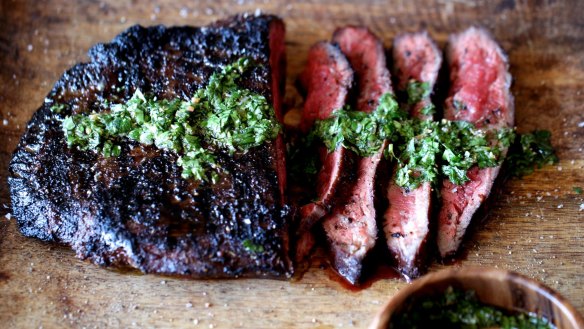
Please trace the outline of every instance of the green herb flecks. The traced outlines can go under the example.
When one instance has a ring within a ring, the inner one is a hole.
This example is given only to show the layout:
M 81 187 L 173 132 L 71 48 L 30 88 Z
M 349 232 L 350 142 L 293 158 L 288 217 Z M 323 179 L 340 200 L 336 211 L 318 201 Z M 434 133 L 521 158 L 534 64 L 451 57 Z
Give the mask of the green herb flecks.
M 509 167 L 513 176 L 520 177 L 532 173 L 536 167 L 540 168 L 544 165 L 554 164 L 559 161 L 551 144 L 551 134 L 549 131 L 541 130 L 536 130 L 531 133 L 521 134 L 516 140 L 507 159 Z
M 433 104 L 429 104 L 429 105 L 424 106 L 420 111 L 421 114 L 425 116 L 429 116 L 435 113 L 435 107 Z
M 579 195 L 583 193 L 583 189 L 580 187 L 575 186 L 574 188 L 573 186 L 573 190 L 576 194 L 580 194 Z
M 411 80 L 408 84 L 406 89 L 408 97 L 408 104 L 415 104 L 421 101 L 421 100 L 429 97 L 431 93 L 430 84 L 427 82 L 422 82 L 414 80 Z
M 263 96 L 237 86 L 236 82 L 252 64 L 248 58 L 242 58 L 212 76 L 206 88 L 198 90 L 190 100 L 160 100 L 150 97 L 146 97 L 138 90 L 126 103 L 111 105 L 108 112 L 72 115 L 64 119 L 63 128 L 68 147 L 76 146 L 81 150 L 97 150 L 107 157 L 121 155 L 120 138 L 127 138 L 146 145 L 153 145 L 160 149 L 173 151 L 179 154 L 178 165 L 182 167 L 182 177 L 200 180 L 216 180 L 217 172 L 209 173 L 209 169 L 218 169 L 216 159 L 212 149 L 221 148 L 230 152 L 248 150 L 276 137 L 280 130 L 280 126 L 275 117 L 273 109 Z
M 55 104 L 54 104 L 50 107 L 50 111 L 58 114 L 59 112 L 60 114 L 63 110 L 67 108 L 67 104 L 57 103 Z
M 248 239 L 247 239 L 242 242 L 243 247 L 249 252 L 256 253 L 260 253 L 264 252 L 264 247 L 261 245 L 255 244 L 252 240 Z
M 388 328 L 457 328 L 472 329 L 476 328 L 533 329 L 550 329 L 555 327 L 548 320 L 525 313 L 507 313 L 495 307 L 480 303 L 473 291 L 460 291 L 449 287 L 443 295 L 436 296 L 415 300 L 393 316 Z

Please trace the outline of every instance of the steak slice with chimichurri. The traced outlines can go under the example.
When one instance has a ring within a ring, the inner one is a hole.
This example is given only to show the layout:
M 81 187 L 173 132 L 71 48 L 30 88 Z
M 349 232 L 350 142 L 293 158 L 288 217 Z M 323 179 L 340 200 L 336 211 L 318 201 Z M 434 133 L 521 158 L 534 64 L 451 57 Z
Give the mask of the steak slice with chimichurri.
M 289 277 L 292 273 L 289 251 L 288 223 L 289 213 L 284 197 L 285 179 L 284 146 L 280 135 L 246 151 L 215 147 L 213 167 L 218 171 L 208 180 L 194 179 L 185 172 L 187 157 L 164 147 L 169 136 L 160 132 L 148 137 L 144 130 L 135 129 L 127 135 L 132 138 L 116 138 L 117 145 L 102 144 L 103 153 L 97 152 L 89 142 L 85 151 L 73 145 L 76 137 L 97 133 L 89 128 L 83 129 L 71 118 L 93 120 L 122 109 L 108 104 L 122 104 L 132 98 L 138 102 L 146 94 L 151 104 L 163 104 L 155 99 L 180 100 L 197 105 L 201 100 L 192 96 L 199 90 L 205 88 L 211 76 L 244 57 L 254 63 L 236 82 L 239 87 L 266 99 L 278 119 L 282 119 L 281 108 L 285 72 L 284 23 L 275 16 L 244 16 L 217 22 L 207 27 L 132 27 L 107 44 L 98 44 L 89 51 L 90 62 L 77 64 L 62 76 L 30 121 L 11 162 L 9 180 L 13 212 L 24 235 L 71 246 L 80 258 L 105 266 L 135 268 L 146 273 L 172 274 L 200 278 L 239 277 Z M 131 101 L 125 109 L 137 123 L 156 119 L 137 110 Z M 129 122 L 112 120 L 106 127 L 110 131 L 118 131 Z M 193 148 L 197 137 L 185 135 L 190 141 L 176 141 Z M 193 169 L 200 159 L 194 150 L 190 159 Z M 174 133 L 186 128 L 196 131 L 199 127 L 172 127 Z M 104 143 L 97 134 L 91 142 Z M 224 137 L 230 137 L 223 131 L 216 131 Z M 158 109 L 159 113 L 166 113 L 166 108 Z M 203 145 L 216 145 L 203 140 Z M 187 107 L 191 112 L 198 107 Z
M 450 37 L 447 55 L 450 72 L 450 91 L 445 103 L 444 118 L 448 120 L 467 121 L 482 129 L 496 129 L 512 127 L 514 120 L 514 111 L 513 98 L 510 93 L 511 77 L 508 71 L 507 58 L 499 46 L 484 29 L 470 28 L 465 31 Z M 466 172 L 469 180 L 461 185 L 457 185 L 447 179 L 443 180 L 440 193 L 442 200 L 438 221 L 437 243 L 442 257 L 446 257 L 455 253 L 473 216 L 481 204 L 488 196 L 501 166 L 482 168 L 475 166 Z M 502 153 L 504 157 L 506 150 L 505 146 Z
M 375 180 L 377 168 L 387 143 L 383 143 L 375 153 L 366 157 L 361 157 L 351 151 L 348 152 L 353 159 L 355 165 L 346 169 L 350 172 L 341 180 L 335 202 L 330 214 L 323 219 L 323 225 L 330 248 L 333 266 L 337 272 L 352 284 L 357 284 L 362 274 L 363 261 L 374 246 L 377 236 L 376 212 L 374 204 Z M 349 61 L 354 71 L 358 89 L 356 107 L 358 111 L 368 113 L 374 112 L 380 104 L 380 99 L 384 95 L 392 92 L 390 75 L 386 65 L 386 58 L 382 42 L 371 32 L 367 28 L 350 26 L 336 30 L 333 36 L 333 42 L 337 43 Z
M 322 120 L 331 117 L 333 112 L 341 108 L 346 104 L 349 90 L 353 82 L 353 72 L 346 58 L 337 46 L 327 42 L 319 42 L 310 48 L 307 65 L 299 77 L 299 81 L 302 87 L 306 92 L 306 99 L 303 110 L 301 128 L 306 131 L 310 130 L 315 120 Z M 342 147 L 330 152 L 322 145 L 319 150 L 320 159 L 322 165 L 318 174 L 316 188 L 317 200 L 305 205 L 300 208 L 300 223 L 297 234 L 298 236 L 296 252 L 296 258 L 299 262 L 309 255 L 315 243 L 313 232 L 313 226 L 329 213 L 341 177 L 344 173 L 347 159 L 346 150 Z
M 396 262 L 396 266 L 401 273 L 410 278 L 414 278 L 422 274 L 424 265 L 425 247 L 429 231 L 432 190 L 430 182 L 423 182 L 417 188 L 409 189 L 398 186 L 395 181 L 396 174 L 395 169 L 387 193 L 389 206 L 384 215 L 384 222 L 383 226 L 388 248 Z M 394 40 L 393 53 L 394 70 L 397 77 L 397 90 L 406 95 L 404 107 L 408 109 L 410 116 L 421 120 L 432 120 L 432 103 L 430 97 L 438 76 L 442 61 L 442 56 L 440 51 L 426 32 L 408 33 L 399 36 Z M 412 89 L 422 89 L 421 93 Z

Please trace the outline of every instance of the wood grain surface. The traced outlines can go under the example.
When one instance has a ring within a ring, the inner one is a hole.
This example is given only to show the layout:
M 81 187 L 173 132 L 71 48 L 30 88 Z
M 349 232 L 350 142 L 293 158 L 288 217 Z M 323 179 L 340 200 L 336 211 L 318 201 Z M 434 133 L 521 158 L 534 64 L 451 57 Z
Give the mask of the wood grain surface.
M 486 1 L 406 0 L 386 2 L 370 0 L 356 1 L 291 2 L 287 1 L 163 1 L 16 1 L 0 0 L 0 328 L 114 328 L 118 327 L 235 328 L 365 328 L 384 302 L 407 283 L 396 279 L 382 280 L 359 292 L 350 292 L 329 277 L 318 258 L 302 279 L 291 282 L 264 280 L 193 281 L 110 271 L 79 260 L 66 248 L 22 237 L 17 230 L 15 220 L 9 219 L 10 207 L 6 180 L 8 163 L 28 120 L 61 74 L 74 63 L 85 60 L 88 48 L 98 42 L 107 42 L 132 24 L 202 25 L 234 13 L 262 11 L 281 15 L 287 24 L 288 77 L 286 103 L 292 108 L 301 106 L 301 100 L 293 86 L 294 80 L 304 65 L 308 48 L 316 41 L 329 38 L 335 28 L 347 24 L 366 24 L 389 46 L 396 33 L 426 28 L 443 46 L 449 33 L 474 25 L 487 26 L 509 55 L 514 82 L 512 90 L 516 98 L 516 122 L 519 132 L 539 128 L 551 130 L 561 161 L 557 166 L 547 167 L 524 179 L 510 181 L 495 195 L 487 217 L 468 238 L 463 247 L 468 253 L 457 266 L 482 265 L 514 270 L 541 281 L 565 296 L 580 312 L 584 312 L 584 196 L 576 192 L 575 187 L 584 188 L 584 17 L 584 1 L 530 1 L 508 0 Z M 433 265 L 432 272 L 445 266 Z

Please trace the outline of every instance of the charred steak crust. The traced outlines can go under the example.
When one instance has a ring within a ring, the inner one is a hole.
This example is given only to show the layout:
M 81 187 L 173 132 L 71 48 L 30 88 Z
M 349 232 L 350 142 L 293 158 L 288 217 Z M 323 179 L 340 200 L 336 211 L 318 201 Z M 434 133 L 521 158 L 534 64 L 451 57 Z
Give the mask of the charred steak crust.
M 175 154 L 128 141 L 122 144 L 122 156 L 109 158 L 67 147 L 63 137 L 60 119 L 72 113 L 99 111 L 99 104 L 105 101 L 120 102 L 129 99 L 137 88 L 160 98 L 187 98 L 204 85 L 212 73 L 243 56 L 251 57 L 258 65 L 241 81 L 241 85 L 265 96 L 271 102 L 282 101 L 273 97 L 272 76 L 277 76 L 270 65 L 271 56 L 282 60 L 282 54 L 274 54 L 270 47 L 270 38 L 283 36 L 283 22 L 275 16 L 239 16 L 204 27 L 132 27 L 118 36 L 110 43 L 96 45 L 89 52 L 90 62 L 75 65 L 63 75 L 49 94 L 44 104 L 32 117 L 11 161 L 9 182 L 13 211 L 23 235 L 70 245 L 79 257 L 103 266 L 134 267 L 144 272 L 207 278 L 247 276 L 288 277 L 293 273 L 288 253 L 288 226 L 289 212 L 280 192 L 279 177 L 282 172 L 280 143 L 274 142 L 231 156 L 227 153 L 218 153 L 218 162 L 225 171 L 218 183 L 214 184 L 182 179 Z M 62 113 L 53 113 L 49 108 L 55 103 L 64 103 L 69 105 Z

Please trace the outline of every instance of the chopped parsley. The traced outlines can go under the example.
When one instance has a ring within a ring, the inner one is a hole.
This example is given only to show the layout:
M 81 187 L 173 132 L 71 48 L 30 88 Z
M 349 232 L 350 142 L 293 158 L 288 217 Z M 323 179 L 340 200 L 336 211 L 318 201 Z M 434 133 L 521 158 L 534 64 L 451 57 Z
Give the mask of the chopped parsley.
M 513 176 L 520 177 L 533 173 L 535 167 L 540 168 L 544 165 L 553 164 L 557 163 L 559 161 L 551 144 L 551 132 L 544 130 L 536 130 L 531 133 L 522 134 L 517 137 L 513 146 L 507 159 L 508 166 Z
M 421 114 L 425 116 L 429 116 L 435 113 L 435 107 L 433 104 L 429 104 L 429 105 L 424 106 L 420 111 Z
M 448 287 L 444 294 L 411 300 L 405 307 L 391 317 L 391 321 L 388 328 L 495 328 L 510 329 L 514 328 L 527 329 L 550 329 L 555 327 L 547 319 L 524 313 L 509 313 L 495 307 L 481 303 L 477 298 L 475 292 L 458 290 Z
M 580 187 L 575 186 L 574 188 L 573 186 L 573 190 L 576 194 L 580 194 L 579 195 L 583 193 L 583 189 Z
M 239 87 L 236 82 L 253 63 L 247 58 L 242 58 L 212 75 L 207 86 L 196 91 L 191 100 L 159 100 L 154 97 L 147 97 L 138 89 L 126 103 L 108 106 L 110 112 L 71 115 L 65 118 L 62 124 L 68 146 L 75 146 L 82 151 L 91 150 L 99 151 L 105 157 L 120 155 L 122 151 L 120 144 L 122 137 L 146 145 L 153 145 L 160 149 L 173 151 L 179 154 L 178 165 L 182 167 L 182 177 L 200 180 L 217 180 L 216 170 L 212 172 L 208 169 L 219 169 L 213 149 L 221 148 L 231 153 L 235 151 L 245 151 L 275 138 L 281 128 L 275 117 L 273 109 L 264 96 Z
M 428 82 L 422 82 L 414 80 L 410 80 L 407 86 L 406 90 L 408 98 L 408 104 L 412 105 L 417 103 L 424 99 L 429 97 L 432 91 Z
M 394 126 L 406 119 L 407 113 L 400 110 L 398 104 L 393 95 L 386 93 L 380 98 L 378 106 L 375 111 L 368 113 L 360 111 L 356 111 L 347 106 L 334 112 L 330 118 L 316 121 L 311 134 L 322 140 L 327 148 L 332 151 L 342 146 L 355 152 L 364 157 L 370 156 L 378 152 L 386 139 L 391 140 L 395 138 L 395 130 Z

